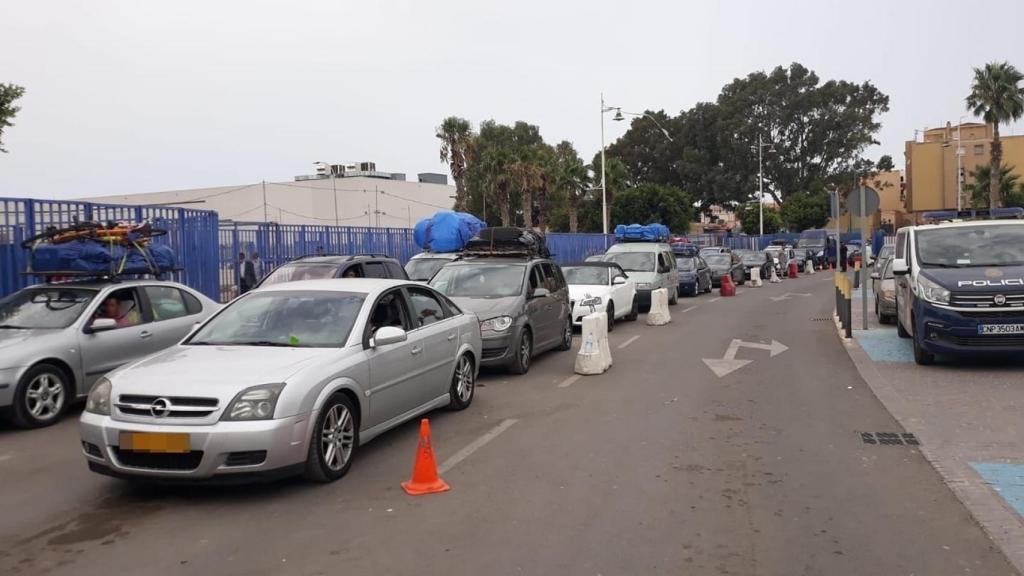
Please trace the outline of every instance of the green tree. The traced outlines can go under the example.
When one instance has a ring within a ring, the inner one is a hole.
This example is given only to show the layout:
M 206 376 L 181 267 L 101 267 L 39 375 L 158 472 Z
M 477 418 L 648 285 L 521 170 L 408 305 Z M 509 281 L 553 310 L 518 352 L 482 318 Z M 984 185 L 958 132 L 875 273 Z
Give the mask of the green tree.
M 661 223 L 669 227 L 672 231 L 685 233 L 689 228 L 689 224 L 693 217 L 692 200 L 688 195 L 678 188 L 653 184 L 645 184 L 627 190 L 617 195 L 611 208 L 612 222 L 625 224 L 638 223 L 642 224 Z
M 570 232 L 577 232 L 579 228 L 579 209 L 586 195 L 591 180 L 587 168 L 570 141 L 563 141 L 555 146 L 551 182 L 556 194 L 564 207 L 567 217 L 567 226 Z
M 740 220 L 744 233 L 755 235 L 759 233 L 760 227 L 761 215 L 759 209 L 758 203 L 754 201 L 737 206 L 734 210 L 737 217 Z M 773 234 L 778 232 L 783 229 L 784 225 L 782 217 L 777 209 L 770 206 L 765 206 L 763 210 L 764 234 Z
M 444 119 L 441 124 L 436 130 L 436 137 L 441 140 L 440 157 L 441 162 L 448 163 L 456 188 L 455 210 L 463 211 L 468 207 L 468 200 L 465 182 L 465 176 L 468 165 L 472 160 L 476 136 L 469 121 L 454 115 Z
M 605 178 L 607 202 L 609 209 L 609 219 L 611 216 L 611 209 L 617 194 L 633 185 L 628 169 L 625 163 L 618 158 L 606 153 L 605 164 Z M 602 193 L 600 188 L 601 182 L 601 164 L 600 151 L 595 155 L 590 167 L 593 186 L 591 192 L 595 202 L 586 205 L 587 209 L 596 209 L 595 216 L 599 224 L 596 231 L 601 231 Z
M 790 200 L 781 206 L 780 211 L 781 218 L 789 230 L 799 231 L 821 227 L 827 222 L 829 215 L 829 197 L 826 191 L 822 190 L 817 192 L 790 196 Z
M 992 174 L 990 166 L 984 165 L 969 173 L 973 181 L 965 185 L 965 189 L 971 198 L 973 208 L 985 208 L 991 205 Z M 1017 200 L 1019 175 L 1013 173 L 1014 167 L 1003 164 L 1000 168 L 999 177 L 996 187 L 1000 205 L 1008 206 L 1013 205 L 1013 201 Z
M 883 155 L 877 162 L 875 167 L 878 172 L 884 172 L 893 171 L 895 167 L 892 157 L 889 155 Z
M 967 108 L 974 114 L 983 118 L 985 122 L 992 126 L 993 135 L 989 173 L 998 173 L 1002 164 L 1002 145 L 999 132 L 999 125 L 1017 120 L 1024 116 L 1024 89 L 1019 84 L 1024 78 L 1021 72 L 1007 62 L 986 64 L 983 68 L 975 68 L 971 92 L 966 99 Z M 1001 200 L 999 180 L 990 179 L 989 198 L 989 206 L 998 207 Z
M 18 85 L 0 83 L 0 152 L 7 153 L 7 150 L 3 147 L 3 143 L 2 139 L 4 130 L 14 125 L 11 121 L 17 114 L 20 110 L 20 106 L 15 106 L 13 103 L 23 96 L 25 89 Z

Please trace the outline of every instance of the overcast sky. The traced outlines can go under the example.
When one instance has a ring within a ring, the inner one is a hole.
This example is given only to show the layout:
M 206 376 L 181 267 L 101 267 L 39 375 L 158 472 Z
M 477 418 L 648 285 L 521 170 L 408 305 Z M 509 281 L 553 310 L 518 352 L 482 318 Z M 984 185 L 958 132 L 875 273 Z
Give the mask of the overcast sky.
M 869 80 L 892 98 L 873 157 L 888 152 L 901 166 L 903 146 L 917 128 L 938 126 L 963 114 L 973 66 L 1005 59 L 1024 69 L 1024 0 L 951 0 L 668 2 L 422 0 L 418 1 L 100 0 L 5 0 L 0 8 L 0 80 L 25 86 L 21 112 L 2 138 L 10 154 L 0 154 L 0 195 L 66 198 L 284 180 L 312 171 L 311 162 L 375 161 L 379 170 L 401 172 L 448 171 L 439 161 L 434 128 L 445 115 L 537 123 L 548 142 L 570 139 L 588 162 L 600 147 L 599 96 L 603 90 L 608 103 L 631 110 L 662 109 L 674 114 L 700 101 L 714 100 L 723 84 L 747 73 L 799 61 L 826 79 Z M 627 127 L 608 121 L 609 143 Z M 1020 123 L 1005 132 L 1024 133 Z

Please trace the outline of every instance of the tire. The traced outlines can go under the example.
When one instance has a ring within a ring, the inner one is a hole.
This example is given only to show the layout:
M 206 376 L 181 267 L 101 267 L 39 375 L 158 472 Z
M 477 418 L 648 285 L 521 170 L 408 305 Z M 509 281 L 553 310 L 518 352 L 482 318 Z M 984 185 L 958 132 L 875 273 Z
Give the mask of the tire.
M 916 363 L 923 366 L 932 365 L 935 360 L 935 355 L 923 348 L 920 343 L 922 336 L 919 331 L 914 330 L 913 339 L 913 344 L 914 358 Z
M 476 373 L 475 366 L 471 357 L 467 354 L 463 354 L 458 360 L 453 375 L 450 391 L 450 402 L 448 409 L 454 411 L 460 411 L 469 407 L 475 395 L 475 381 Z
M 673 288 L 672 296 L 669 299 L 668 304 L 671 306 L 677 305 L 678 301 L 678 288 L 677 286 Z
M 607 319 L 607 330 L 610 334 L 614 329 L 615 323 L 614 311 L 615 312 L 613 303 L 609 302 L 606 309 Z
M 703 293 L 711 293 L 713 290 L 713 286 L 712 282 L 709 277 L 706 288 Z
M 514 374 L 522 375 L 527 373 L 532 362 L 533 345 L 532 338 L 532 334 L 529 329 L 524 327 L 522 331 L 514 352 L 514 357 L 509 366 L 509 371 Z
M 47 363 L 41 363 L 32 367 L 22 376 L 15 391 L 11 413 L 13 425 L 22 428 L 36 428 L 48 426 L 56 423 L 70 402 L 71 379 L 60 367 Z
M 639 311 L 639 305 L 638 300 L 635 295 L 632 301 L 631 310 L 629 314 L 624 318 L 628 321 L 635 321 L 638 319 Z
M 567 317 L 565 325 L 563 328 L 562 339 L 559 345 L 556 349 L 560 351 L 569 351 L 572 347 L 572 338 L 573 330 L 571 318 Z
M 359 423 L 352 401 L 344 394 L 335 394 L 326 401 L 320 412 L 313 428 L 308 455 L 303 475 L 306 480 L 323 483 L 332 482 L 341 478 L 347 473 L 351 466 L 359 446 Z

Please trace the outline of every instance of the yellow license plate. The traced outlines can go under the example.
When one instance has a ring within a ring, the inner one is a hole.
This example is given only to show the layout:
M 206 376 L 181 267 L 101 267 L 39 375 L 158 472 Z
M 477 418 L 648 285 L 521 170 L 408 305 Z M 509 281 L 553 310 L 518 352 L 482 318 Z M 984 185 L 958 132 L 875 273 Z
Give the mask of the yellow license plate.
M 190 435 L 186 433 L 154 433 L 132 432 L 121 432 L 119 440 L 119 446 L 121 450 L 155 453 L 186 453 L 191 450 Z

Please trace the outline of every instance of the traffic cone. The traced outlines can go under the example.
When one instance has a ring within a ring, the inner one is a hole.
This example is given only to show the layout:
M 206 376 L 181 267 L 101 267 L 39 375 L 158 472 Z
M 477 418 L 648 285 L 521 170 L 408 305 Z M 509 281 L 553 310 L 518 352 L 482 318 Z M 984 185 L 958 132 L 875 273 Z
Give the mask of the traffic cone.
M 447 491 L 451 488 L 438 475 L 436 462 L 432 448 L 430 433 L 429 420 L 425 418 L 421 420 L 418 446 L 411 480 L 400 484 L 409 495 L 421 495 Z

